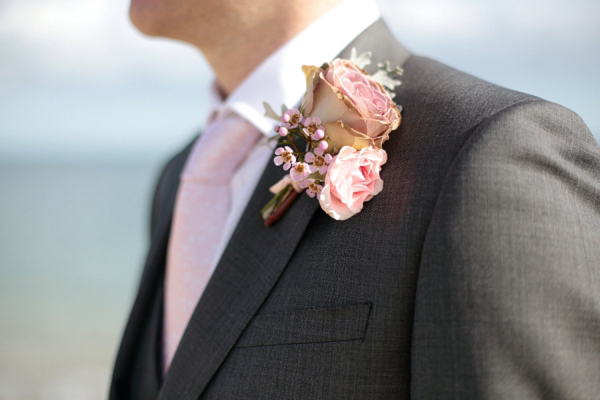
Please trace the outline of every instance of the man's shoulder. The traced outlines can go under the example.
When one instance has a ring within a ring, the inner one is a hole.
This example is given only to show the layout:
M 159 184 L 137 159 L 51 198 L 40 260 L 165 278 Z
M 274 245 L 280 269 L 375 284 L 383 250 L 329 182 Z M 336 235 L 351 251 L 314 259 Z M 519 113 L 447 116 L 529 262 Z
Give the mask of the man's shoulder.
M 398 90 L 399 101 L 407 113 L 407 107 L 412 107 L 412 111 L 421 111 L 426 112 L 432 117 L 446 118 L 445 122 L 447 126 L 474 124 L 496 113 L 505 108 L 522 102 L 540 100 L 535 96 L 513 90 L 491 83 L 467 73 L 463 72 L 430 58 L 418 56 L 413 56 L 405 63 L 402 87 Z
M 491 83 L 428 58 L 413 56 L 406 62 L 402 88 L 397 91 L 397 98 L 403 109 L 403 124 L 407 124 L 411 134 L 424 135 L 433 143 L 452 142 L 455 149 L 464 149 L 475 138 L 492 138 L 500 135 L 504 139 L 497 144 L 505 147 L 518 146 L 524 141 L 552 142 L 556 147 L 580 141 L 582 146 L 597 148 L 597 144 L 590 131 L 578 115 L 566 108 L 532 95 L 513 90 Z
M 414 64 L 409 67 L 420 72 L 413 75 L 416 81 L 411 84 L 411 96 L 419 98 L 420 102 L 430 105 L 431 110 L 448 118 L 446 126 L 470 131 L 469 136 L 481 136 L 499 134 L 510 140 L 548 140 L 564 144 L 579 140 L 586 145 L 597 147 L 597 143 L 581 118 L 574 112 L 567 108 L 535 96 L 506 88 L 486 81 L 433 60 L 421 57 L 414 57 L 409 61 Z
M 546 213 L 535 221 L 546 221 L 549 230 L 553 219 L 546 220 L 546 214 L 559 215 L 568 204 L 582 213 L 587 204 L 597 211 L 600 197 L 600 147 L 583 121 L 576 113 L 560 105 L 529 95 L 495 85 L 428 59 L 416 59 L 411 61 L 420 73 L 415 75 L 417 81 L 411 96 L 420 98 L 414 101 L 414 106 L 429 107 L 430 121 L 422 123 L 429 129 L 421 129 L 420 134 L 426 135 L 439 148 L 450 147 L 437 205 L 446 205 L 437 213 L 451 219 L 456 226 L 463 226 L 457 220 L 471 224 L 477 218 L 482 218 L 481 225 L 503 222 L 510 225 L 521 219 L 534 218 L 539 207 L 544 208 Z M 493 212 L 500 213 L 492 217 Z
M 508 195 L 513 202 L 503 202 L 508 207 L 524 208 L 540 203 L 533 200 L 539 197 L 560 198 L 560 191 L 596 201 L 600 198 L 600 149 L 591 133 L 579 116 L 566 108 L 539 98 L 495 85 L 427 58 L 411 57 L 405 65 L 402 88 L 398 89 L 396 98 L 403 107 L 403 119 L 398 131 L 390 135 L 390 140 L 383 145 L 391 158 L 385 171 L 387 188 L 402 187 L 406 175 L 412 173 L 418 176 L 416 185 L 427 186 L 419 191 L 428 194 L 428 199 L 438 205 L 448 203 L 455 207 L 452 212 L 440 213 L 445 217 L 462 215 L 455 210 L 468 210 L 468 215 L 486 215 L 486 207 L 492 207 L 496 199 L 506 199 Z

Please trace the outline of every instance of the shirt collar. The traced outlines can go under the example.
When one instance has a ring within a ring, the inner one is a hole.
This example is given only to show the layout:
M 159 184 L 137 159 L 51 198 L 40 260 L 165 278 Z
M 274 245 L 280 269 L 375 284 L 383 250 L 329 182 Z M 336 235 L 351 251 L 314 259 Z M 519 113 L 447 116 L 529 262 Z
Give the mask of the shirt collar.
M 215 82 L 211 87 L 211 101 L 214 111 L 230 110 L 245 118 L 266 136 L 271 136 L 273 129 L 277 122 L 264 116 L 263 101 L 268 103 L 277 111 L 284 103 L 289 109 L 300 101 L 306 89 L 306 83 L 301 69 L 302 65 L 321 65 L 332 60 L 357 36 L 380 17 L 380 12 L 374 0 L 346 0 L 329 11 L 296 36 L 273 53 L 248 76 L 231 94 L 223 103 Z

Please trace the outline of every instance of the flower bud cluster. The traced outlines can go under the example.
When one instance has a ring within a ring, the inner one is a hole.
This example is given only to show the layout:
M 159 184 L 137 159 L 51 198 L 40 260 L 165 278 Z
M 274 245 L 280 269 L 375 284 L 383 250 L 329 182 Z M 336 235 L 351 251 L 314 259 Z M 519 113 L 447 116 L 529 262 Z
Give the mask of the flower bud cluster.
M 305 118 L 297 106 L 284 112 L 281 119 L 283 123 L 274 128 L 275 132 L 282 138 L 280 143 L 282 146 L 276 149 L 274 163 L 278 166 L 283 165 L 283 169 L 290 172 L 291 178 L 312 197 L 318 196 L 323 188 L 322 184 L 333 156 L 326 152 L 329 147 L 324 126 L 317 116 Z M 302 140 L 306 143 L 305 151 L 301 151 L 297 143 Z

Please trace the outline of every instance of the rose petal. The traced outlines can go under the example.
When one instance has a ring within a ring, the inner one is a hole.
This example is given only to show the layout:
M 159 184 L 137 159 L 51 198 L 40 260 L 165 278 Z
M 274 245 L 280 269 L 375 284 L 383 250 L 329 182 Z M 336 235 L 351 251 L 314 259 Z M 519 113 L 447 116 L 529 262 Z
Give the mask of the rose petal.
M 310 86 L 315 91 L 305 98 L 310 106 L 305 108 L 306 115 L 326 115 L 322 122 L 340 121 L 360 133 L 373 139 L 372 145 L 379 147 L 388 139 L 389 133 L 398 128 L 400 121 L 400 113 L 387 91 L 382 85 L 351 62 L 347 60 L 335 59 L 324 71 L 308 70 Z M 346 105 L 348 111 L 344 110 L 342 103 Z
M 319 197 L 319 202 L 322 208 L 328 215 L 336 220 L 346 220 L 354 215 L 349 208 L 339 201 L 335 196 L 331 196 L 331 187 L 326 184 L 323 188 Z
M 314 90 L 317 84 L 319 83 L 321 74 L 323 71 L 322 69 L 314 66 L 309 66 L 303 65 L 302 69 L 306 79 L 306 90 L 304 98 L 303 98 L 301 107 L 304 115 L 308 115 L 311 111 L 313 107 L 314 95 Z
M 332 160 L 325 177 L 325 183 L 319 197 L 320 204 L 324 211 L 334 219 L 341 220 L 349 218 L 362 210 L 364 202 L 368 201 L 374 196 L 381 192 L 384 184 L 379 175 L 381 167 L 387 160 L 387 153 L 381 149 L 364 148 L 359 151 L 346 145 Z
M 329 122 L 325 124 L 325 129 L 329 143 L 334 146 L 334 151 L 345 146 L 349 146 L 359 150 L 366 147 L 371 146 L 375 147 L 375 141 L 363 134 L 353 129 L 349 126 L 340 121 L 333 122 Z

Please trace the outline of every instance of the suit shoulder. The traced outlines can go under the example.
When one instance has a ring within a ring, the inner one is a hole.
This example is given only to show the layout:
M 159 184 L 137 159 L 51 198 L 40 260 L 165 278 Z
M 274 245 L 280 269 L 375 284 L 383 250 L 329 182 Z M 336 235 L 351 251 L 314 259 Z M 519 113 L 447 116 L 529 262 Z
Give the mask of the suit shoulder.
M 600 174 L 600 148 L 587 126 L 576 113 L 560 105 L 539 99 L 530 99 L 506 107 L 482 120 L 472 131 L 455 159 L 454 164 L 472 165 L 478 170 L 497 167 L 502 164 L 520 164 L 523 170 L 527 164 L 522 162 L 527 159 L 565 164 L 571 163 L 578 168 L 591 169 Z
M 534 145 L 539 149 L 544 148 L 571 148 L 594 152 L 599 150 L 598 144 L 589 129 L 579 115 L 567 108 L 551 102 L 539 99 L 532 99 L 525 101 L 519 102 L 505 108 L 493 114 L 480 123 L 476 131 L 472 135 L 474 139 L 480 136 L 484 139 L 493 140 L 492 136 L 498 136 L 498 139 L 503 138 L 506 146 L 523 146 L 527 143 Z
M 488 244 L 498 244 L 499 232 L 507 232 L 517 228 L 522 231 L 532 229 L 529 233 L 533 236 L 547 234 L 560 227 L 564 232 L 580 229 L 579 234 L 572 232 L 572 237 L 581 236 L 581 231 L 591 232 L 590 221 L 600 222 L 600 148 L 582 120 L 573 112 L 561 106 L 541 100 L 518 103 L 488 117 L 476 127 L 456 156 L 448 171 L 438 198 L 436 214 L 461 231 L 473 233 L 472 226 L 494 228 Z M 584 215 L 588 215 L 586 222 L 580 218 Z
M 579 116 L 566 108 L 530 95 L 498 86 L 429 59 L 420 57 L 412 57 L 406 64 L 403 87 L 397 94 L 404 109 L 403 120 L 407 132 L 426 132 L 427 143 L 431 146 L 441 146 L 452 159 L 464 161 L 466 153 L 479 153 L 489 157 L 489 152 L 499 153 L 500 149 L 527 148 L 529 152 L 549 152 L 551 147 L 555 149 L 570 149 L 588 154 L 597 153 L 598 146 L 591 133 Z M 491 146 L 484 146 L 488 143 L 495 143 Z
M 472 123 L 483 119 L 507 106 L 526 101 L 540 100 L 534 96 L 499 86 L 426 57 L 413 56 L 405 64 L 402 89 L 404 93 L 403 97 L 421 99 L 420 106 L 433 106 L 438 112 L 462 116 L 462 123 Z
M 419 136 L 422 152 L 436 155 L 435 162 L 430 162 L 420 175 L 433 175 L 432 181 L 440 184 L 428 230 L 430 241 L 447 240 L 450 248 L 467 251 L 495 249 L 509 246 L 515 232 L 536 240 L 543 237 L 566 238 L 555 233 L 557 226 L 571 238 L 580 238 L 582 243 L 591 243 L 597 236 L 597 225 L 600 221 L 600 148 L 581 118 L 565 107 L 528 95 L 494 85 L 431 60 L 416 57 L 407 62 L 404 92 L 400 92 L 407 105 L 404 109 L 405 136 Z
M 443 178 L 430 224 L 429 234 L 437 238 L 461 238 L 452 245 L 472 250 L 471 243 L 480 243 L 479 249 L 502 247 L 502 238 L 510 238 L 509 232 L 519 231 L 533 238 L 552 234 L 557 226 L 588 244 L 593 234 L 589 223 L 597 224 L 600 220 L 600 148 L 588 128 L 578 115 L 564 107 L 533 96 L 517 92 L 491 84 L 431 60 L 424 59 L 413 61 L 420 97 L 414 106 L 432 109 L 427 134 L 438 148 L 447 149 L 449 163 L 442 168 Z M 483 240 L 482 231 L 489 235 L 489 240 Z M 588 215 L 588 219 L 582 220 L 581 215 Z

